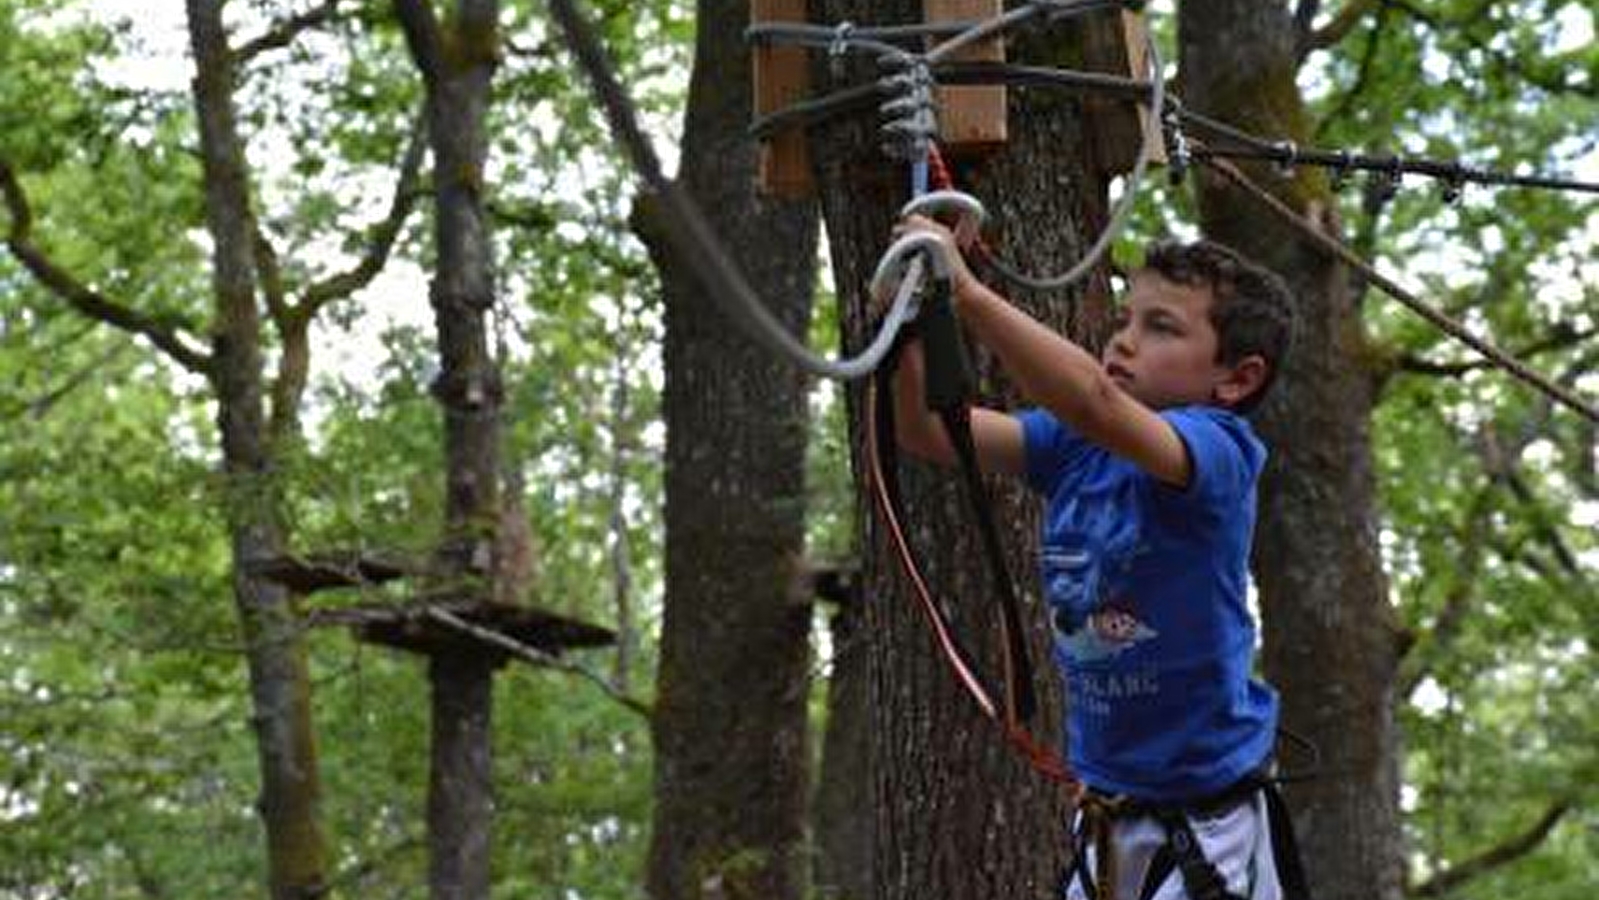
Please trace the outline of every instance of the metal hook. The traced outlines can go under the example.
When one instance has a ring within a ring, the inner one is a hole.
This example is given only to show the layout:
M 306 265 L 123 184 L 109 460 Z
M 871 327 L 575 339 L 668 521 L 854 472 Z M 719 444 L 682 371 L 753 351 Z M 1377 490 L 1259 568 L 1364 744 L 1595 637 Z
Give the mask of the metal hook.
M 1299 159 L 1299 151 L 1294 141 L 1285 140 L 1276 143 L 1272 146 L 1283 156 L 1275 161 L 1275 169 L 1279 176 L 1286 179 L 1294 176 Z
M 1346 149 L 1338 149 L 1336 156 L 1336 160 L 1333 166 L 1329 187 L 1335 193 L 1340 192 L 1346 187 L 1349 179 L 1351 164 L 1351 153 Z
M 835 26 L 833 38 L 827 49 L 830 73 L 836 79 L 841 79 L 844 75 L 844 69 L 845 57 L 848 51 L 850 38 L 855 28 L 854 23 L 847 20 L 839 23 Z
M 1464 186 L 1464 180 L 1459 173 L 1453 173 L 1443 176 L 1441 182 L 1441 196 L 1446 205 L 1456 205 L 1462 197 Z
M 924 194 L 914 198 L 905 204 L 900 211 L 900 218 L 916 215 L 934 216 L 939 213 L 953 211 L 958 215 L 952 231 L 958 245 L 964 247 L 976 238 L 987 216 L 986 210 L 978 199 L 961 191 L 951 190 L 941 190 Z
M 1164 117 L 1163 125 L 1168 149 L 1168 183 L 1175 188 L 1182 184 L 1192 163 L 1192 152 L 1186 135 L 1181 127 L 1179 109 L 1169 107 Z

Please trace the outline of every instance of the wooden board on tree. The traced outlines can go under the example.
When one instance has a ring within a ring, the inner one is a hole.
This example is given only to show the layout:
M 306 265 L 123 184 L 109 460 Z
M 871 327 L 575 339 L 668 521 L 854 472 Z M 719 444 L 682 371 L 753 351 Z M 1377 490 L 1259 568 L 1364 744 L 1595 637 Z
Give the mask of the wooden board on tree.
M 1165 155 L 1161 127 L 1148 106 L 1113 97 L 1090 95 L 1085 101 L 1095 159 L 1101 174 L 1111 175 L 1131 172 L 1144 141 L 1152 141 L 1155 149 L 1152 162 L 1165 163 Z M 1158 78 L 1163 74 L 1151 70 L 1148 49 L 1148 27 L 1142 14 L 1118 9 L 1109 15 L 1089 17 L 1084 23 L 1083 54 L 1086 69 L 1135 79 Z
M 941 144 L 955 154 L 979 152 L 991 149 L 1007 141 L 1007 90 L 1003 85 L 942 87 L 937 89 L 939 137 Z M 924 19 L 928 23 L 981 21 L 1003 14 L 1003 0 L 924 0 Z M 1003 41 L 995 38 L 962 49 L 951 57 L 951 61 L 968 62 L 1002 62 L 1006 59 Z
M 760 42 L 752 49 L 753 113 L 758 116 L 775 112 L 807 98 L 810 91 L 809 61 L 804 48 Z M 759 150 L 758 185 L 763 192 L 785 199 L 799 199 L 810 195 L 815 190 L 803 126 L 794 126 L 783 130 L 763 141 Z M 750 24 L 776 22 L 805 22 L 807 17 L 806 0 L 750 0 Z

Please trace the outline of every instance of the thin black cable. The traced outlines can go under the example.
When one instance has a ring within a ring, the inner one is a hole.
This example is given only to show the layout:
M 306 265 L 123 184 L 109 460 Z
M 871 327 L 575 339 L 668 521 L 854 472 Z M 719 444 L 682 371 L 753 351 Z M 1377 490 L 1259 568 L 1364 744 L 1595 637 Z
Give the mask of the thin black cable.
M 1592 422 L 1599 423 L 1599 408 L 1570 388 L 1557 382 L 1483 338 L 1409 291 L 1362 259 L 1342 242 L 1312 226 L 1298 213 L 1225 160 L 1205 159 L 1205 164 L 1264 205 L 1308 243 L 1362 275 L 1367 281 L 1445 334 L 1473 350 L 1503 371 Z
M 943 86 L 1000 85 L 1047 88 L 1111 94 L 1127 100 L 1144 100 L 1150 96 L 1150 81 L 1097 72 L 1058 69 L 993 62 L 951 62 L 932 67 L 931 71 L 937 83 Z M 876 81 L 846 88 L 800 102 L 755 118 L 746 131 L 752 137 L 762 141 L 785 129 L 811 126 L 840 115 L 876 110 L 877 102 L 887 91 Z
M 1425 158 L 1355 154 L 1343 151 L 1295 147 L 1271 141 L 1209 116 L 1179 107 L 1179 117 L 1187 124 L 1240 145 L 1236 147 L 1194 147 L 1195 158 L 1252 159 L 1290 165 L 1310 165 L 1337 171 L 1363 170 L 1392 175 L 1417 174 L 1454 185 L 1467 183 L 1576 192 L 1599 193 L 1599 184 L 1541 175 L 1518 175 Z
M 758 44 L 794 44 L 802 46 L 832 48 L 861 44 L 863 49 L 879 51 L 890 41 L 913 41 L 931 38 L 952 38 L 982 26 L 990 20 L 960 20 L 947 22 L 886 25 L 858 25 L 851 22 L 833 26 L 798 22 L 762 22 L 750 24 L 745 31 L 746 41 Z M 1074 3 L 1035 2 L 1027 5 L 1042 13 L 1046 24 L 1104 9 L 1125 9 L 1134 6 L 1124 0 L 1080 0 Z
M 1340 150 L 1290 147 L 1189 109 L 1171 100 L 1182 122 L 1208 134 L 1229 140 L 1238 146 L 1196 146 L 1192 151 L 1195 159 L 1239 159 L 1318 167 L 1338 172 L 1367 171 L 1392 176 L 1420 175 L 1454 186 L 1467 184 L 1599 194 L 1599 183 L 1542 175 L 1520 175 L 1428 158 L 1361 154 Z M 1108 93 L 1132 100 L 1148 98 L 1152 84 L 1145 80 L 1088 71 L 1025 66 L 993 62 L 964 62 L 939 64 L 931 68 L 936 81 L 944 86 L 1003 85 Z M 811 126 L 835 116 L 875 109 L 874 100 L 882 94 L 876 83 L 851 87 L 787 107 L 754 119 L 747 133 L 761 140 L 787 128 Z

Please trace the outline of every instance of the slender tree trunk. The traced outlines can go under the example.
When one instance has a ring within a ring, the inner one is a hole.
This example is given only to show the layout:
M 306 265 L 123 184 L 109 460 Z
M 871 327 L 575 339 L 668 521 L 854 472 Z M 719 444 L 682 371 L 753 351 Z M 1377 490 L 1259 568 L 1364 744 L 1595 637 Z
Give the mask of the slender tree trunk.
M 675 257 L 657 232 L 646 205 L 637 219 L 661 271 L 666 295 L 666 597 L 655 721 L 656 800 L 647 889 L 654 900 L 705 898 L 801 900 L 806 884 L 805 832 L 809 769 L 807 714 L 810 607 L 802 582 L 807 378 L 736 332 L 704 293 L 687 261 Z M 755 148 L 744 134 L 752 109 L 747 50 L 741 36 L 749 16 L 746 0 L 701 0 L 680 178 L 777 316 L 797 335 L 806 333 L 815 275 L 817 215 L 812 205 L 771 202 L 754 193 Z
M 253 258 L 254 228 L 245 156 L 233 105 L 235 70 L 222 19 L 222 3 L 191 0 L 187 5 L 191 46 L 197 64 L 193 90 L 200 133 L 208 227 L 213 241 L 213 281 L 217 307 L 213 373 L 224 462 L 235 596 L 245 638 L 262 785 L 259 806 L 267 834 L 270 891 L 275 900 L 319 897 L 326 879 L 327 848 L 320 820 L 320 782 L 312 723 L 306 654 L 292 600 L 284 588 L 250 575 L 255 562 L 281 556 L 284 548 L 281 502 L 265 420 L 261 336 Z
M 470 605 L 492 600 L 497 526 L 500 521 L 499 462 L 501 378 L 490 348 L 486 317 L 494 302 L 493 259 L 483 192 L 487 148 L 486 119 L 498 47 L 497 0 L 459 0 L 444 23 L 436 19 L 430 0 L 395 0 L 410 49 L 424 79 L 429 134 L 434 160 L 436 270 L 430 288 L 442 369 L 432 389 L 444 412 L 446 481 L 444 536 L 437 557 L 453 601 Z M 429 669 L 434 717 L 428 805 L 430 895 L 437 900 L 484 900 L 489 896 L 492 811 L 491 749 L 493 653 L 435 656 Z
M 959 688 L 938 653 L 871 511 L 863 499 L 865 580 L 870 752 L 860 803 L 875 812 L 873 898 L 938 898 L 946 900 L 1052 896 L 1066 858 L 1067 798 L 1027 766 Z M 1054 97 L 1010 93 L 1010 142 L 988 157 L 957 168 L 957 186 L 980 197 L 994 215 L 997 245 L 1024 269 L 1059 271 L 1080 257 L 1087 236 L 1104 220 L 1104 184 L 1088 167 L 1082 118 L 1075 104 Z M 884 249 L 898 208 L 908 197 L 908 167 L 883 158 L 873 117 L 865 116 L 820 126 L 812 132 L 822 177 L 825 216 L 849 345 L 865 346 L 864 285 Z M 987 681 L 997 689 L 999 617 L 978 536 L 955 473 L 908 463 L 902 474 L 909 529 L 928 579 Z M 1064 713 L 1058 681 L 1051 668 L 1036 584 L 1037 508 L 1018 485 L 990 484 L 1031 634 L 1041 710 L 1033 730 L 1046 740 L 1058 738 Z M 830 0 L 814 11 L 818 21 L 872 23 L 920 20 L 920 3 Z M 1043 320 L 1081 339 L 1085 321 L 1104 320 L 1104 283 L 1101 278 L 1081 320 L 1069 324 L 1069 298 L 1036 296 L 1000 288 Z M 865 491 L 862 387 L 852 388 L 850 423 L 857 481 Z M 1040 61 L 1050 48 L 1025 38 L 1012 45 L 1011 57 Z M 985 377 L 985 402 L 1007 404 L 1009 397 L 990 374 Z M 1070 54 L 1074 39 L 1058 30 L 1050 40 L 1055 50 Z M 876 75 L 868 62 L 854 70 L 856 80 Z
M 1365 336 L 1346 273 L 1300 242 L 1256 202 L 1214 179 L 1201 179 L 1199 195 L 1204 232 L 1281 272 L 1296 291 L 1301 329 L 1294 357 L 1257 421 L 1274 455 L 1265 475 L 1254 563 L 1263 608 L 1266 676 L 1283 692 L 1285 725 L 1313 740 L 1321 749 L 1322 776 L 1291 791 L 1313 887 L 1321 900 L 1394 900 L 1401 895 L 1402 838 L 1398 806 L 1399 754 L 1393 688 L 1400 647 L 1380 560 L 1370 432 L 1376 385 L 1364 365 Z M 1209 0 L 1180 5 L 1181 81 L 1188 106 L 1260 134 L 1302 142 L 1309 136 L 1302 96 L 1295 83 L 1292 12 L 1283 1 Z M 1254 166 L 1249 174 L 1323 229 L 1338 232 L 1331 196 L 1321 174 L 1304 171 L 1289 179 L 1264 166 Z

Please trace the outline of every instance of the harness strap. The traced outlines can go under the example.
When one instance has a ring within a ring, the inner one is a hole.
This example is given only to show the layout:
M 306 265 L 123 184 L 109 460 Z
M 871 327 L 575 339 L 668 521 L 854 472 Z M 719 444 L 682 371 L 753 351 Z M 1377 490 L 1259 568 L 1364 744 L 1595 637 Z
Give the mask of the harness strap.
M 888 537 L 942 656 L 966 693 L 975 701 L 984 715 L 999 725 L 1007 742 L 1041 777 L 1064 786 L 1075 801 L 1081 790 L 1081 784 L 1059 753 L 1033 736 L 1016 715 L 1015 700 L 1033 697 L 1030 674 L 1020 680 L 1026 687 L 1020 692 L 1011 686 L 1005 706 L 999 703 L 969 661 L 972 657 L 961 644 L 923 577 L 902 525 L 903 509 L 897 468 L 897 443 L 892 397 L 894 373 L 898 356 L 897 349 L 884 360 L 866 394 L 866 414 L 874 426 L 867 431 L 867 465 L 873 498 Z M 1020 674 L 1014 664 L 1006 662 L 1008 681 Z M 900 341 L 909 340 L 912 334 L 902 332 Z M 1020 635 L 1019 621 L 1011 633 Z M 925 329 L 925 323 L 920 323 L 917 332 Z M 1007 639 L 1007 652 L 1013 652 Z
M 1006 720 L 1009 727 L 1030 720 L 1037 709 L 1032 667 L 1018 598 L 1006 563 L 1003 546 L 978 464 L 968 405 L 974 380 L 967 351 L 954 315 L 949 285 L 944 280 L 933 280 L 921 307 L 920 326 L 926 361 L 926 404 L 938 415 L 955 450 L 969 507 L 978 525 L 987 564 L 1001 608 L 1002 653 Z
M 1141 887 L 1138 900 L 1151 900 L 1175 869 L 1175 857 L 1170 845 L 1166 843 L 1161 845 L 1152 856 Z
M 902 568 L 911 583 L 912 591 L 934 635 L 935 641 L 958 681 L 987 717 L 995 718 L 999 712 L 989 691 L 967 661 L 971 658 L 959 641 L 935 602 L 916 561 L 901 524 L 903 504 L 898 475 L 897 441 L 892 396 L 894 371 L 899 356 L 896 347 L 877 371 L 873 388 L 867 396 L 868 413 L 874 422 L 868 448 L 869 473 L 877 508 Z M 902 332 L 901 341 L 909 338 Z
M 1166 830 L 1167 844 L 1171 849 L 1174 864 L 1181 877 L 1189 900 L 1246 900 L 1228 890 L 1225 880 L 1215 865 L 1206 857 L 1186 813 L 1178 809 L 1168 809 L 1157 812 L 1157 818 Z
M 1312 900 L 1309 882 L 1304 870 L 1303 858 L 1290 812 L 1279 785 L 1273 781 L 1267 781 L 1263 788 L 1265 796 L 1269 826 L 1271 830 L 1273 856 L 1276 865 L 1279 882 L 1286 900 Z

